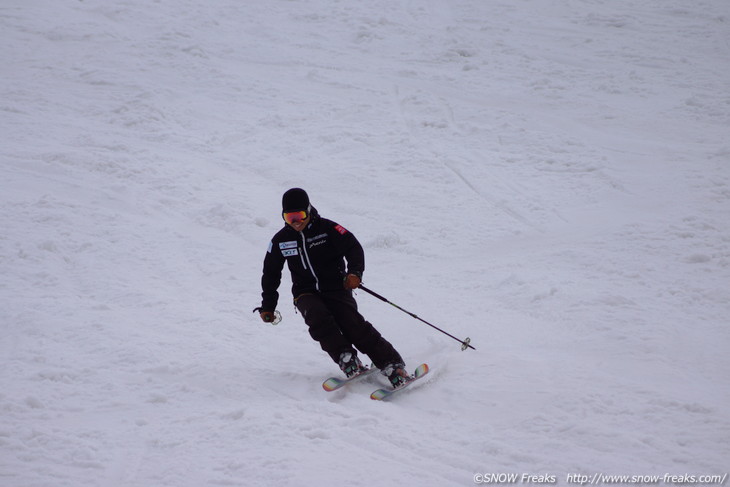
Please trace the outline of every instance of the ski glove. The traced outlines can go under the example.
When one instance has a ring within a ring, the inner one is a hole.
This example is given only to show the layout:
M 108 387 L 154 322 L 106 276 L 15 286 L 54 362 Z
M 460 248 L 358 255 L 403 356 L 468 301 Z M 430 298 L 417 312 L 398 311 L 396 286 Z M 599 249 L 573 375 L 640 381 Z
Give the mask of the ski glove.
M 264 310 L 260 307 L 253 309 L 254 312 L 259 312 L 260 317 L 264 322 L 273 324 L 274 325 L 278 324 L 281 320 L 281 314 L 277 311 L 270 311 Z
M 343 282 L 345 289 L 352 290 L 358 288 L 361 283 L 361 279 L 360 276 L 351 273 L 346 275 Z

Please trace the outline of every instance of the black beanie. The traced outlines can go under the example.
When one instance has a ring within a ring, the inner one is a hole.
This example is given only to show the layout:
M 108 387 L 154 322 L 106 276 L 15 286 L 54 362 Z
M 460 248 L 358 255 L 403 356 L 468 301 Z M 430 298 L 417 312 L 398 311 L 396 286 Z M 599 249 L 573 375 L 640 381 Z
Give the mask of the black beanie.
M 292 188 L 285 192 L 282 199 L 282 207 L 284 212 L 303 210 L 309 211 L 309 198 L 306 192 L 300 188 Z

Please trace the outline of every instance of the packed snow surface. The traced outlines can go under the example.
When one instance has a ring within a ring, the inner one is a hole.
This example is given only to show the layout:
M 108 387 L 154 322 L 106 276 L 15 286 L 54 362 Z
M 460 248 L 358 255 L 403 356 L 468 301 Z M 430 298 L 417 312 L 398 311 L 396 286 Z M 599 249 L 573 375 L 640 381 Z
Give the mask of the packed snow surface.
M 109 1 L 7 0 L 0 5 L 0 275 L 0 484 L 7 487 L 162 486 L 467 486 L 496 474 L 530 474 L 563 486 L 585 475 L 725 475 L 730 469 L 730 4 L 725 0 L 503 0 L 333 1 L 323 0 Z M 370 401 L 369 392 L 383 385 L 381 377 L 330 394 L 320 384 L 339 370 L 312 340 L 291 302 L 288 275 L 281 286 L 281 325 L 265 325 L 251 310 L 260 304 L 260 271 L 269 240 L 281 226 L 280 194 L 296 186 L 306 188 L 320 213 L 351 230 L 366 247 L 366 286 L 460 338 L 471 337 L 475 352 L 363 292 L 356 294 L 362 312 L 401 352 L 411 369 L 423 361 L 432 367 L 428 378 L 388 402 Z

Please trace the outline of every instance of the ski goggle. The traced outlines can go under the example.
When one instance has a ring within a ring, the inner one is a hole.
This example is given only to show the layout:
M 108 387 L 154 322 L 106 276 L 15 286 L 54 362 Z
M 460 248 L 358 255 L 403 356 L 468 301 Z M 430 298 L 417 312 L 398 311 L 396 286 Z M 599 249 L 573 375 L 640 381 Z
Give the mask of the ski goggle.
M 301 211 L 285 212 L 283 214 L 283 218 L 286 223 L 291 224 L 298 222 L 304 221 L 308 217 L 308 213 L 304 210 L 299 210 Z

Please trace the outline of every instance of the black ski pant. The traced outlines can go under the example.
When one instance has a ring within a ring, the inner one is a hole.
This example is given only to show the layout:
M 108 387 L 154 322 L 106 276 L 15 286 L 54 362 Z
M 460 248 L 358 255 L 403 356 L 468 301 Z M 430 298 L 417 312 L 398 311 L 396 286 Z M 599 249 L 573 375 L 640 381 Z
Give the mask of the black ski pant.
M 302 314 L 309 329 L 310 336 L 319 343 L 322 349 L 329 354 L 333 361 L 338 363 L 340 355 L 344 352 L 354 352 L 353 346 L 362 353 L 367 355 L 375 366 L 382 369 L 387 365 L 397 363 L 403 363 L 401 356 L 387 340 L 358 312 L 357 305 L 351 291 L 344 290 L 312 294 L 302 294 L 295 299 L 295 305 Z

